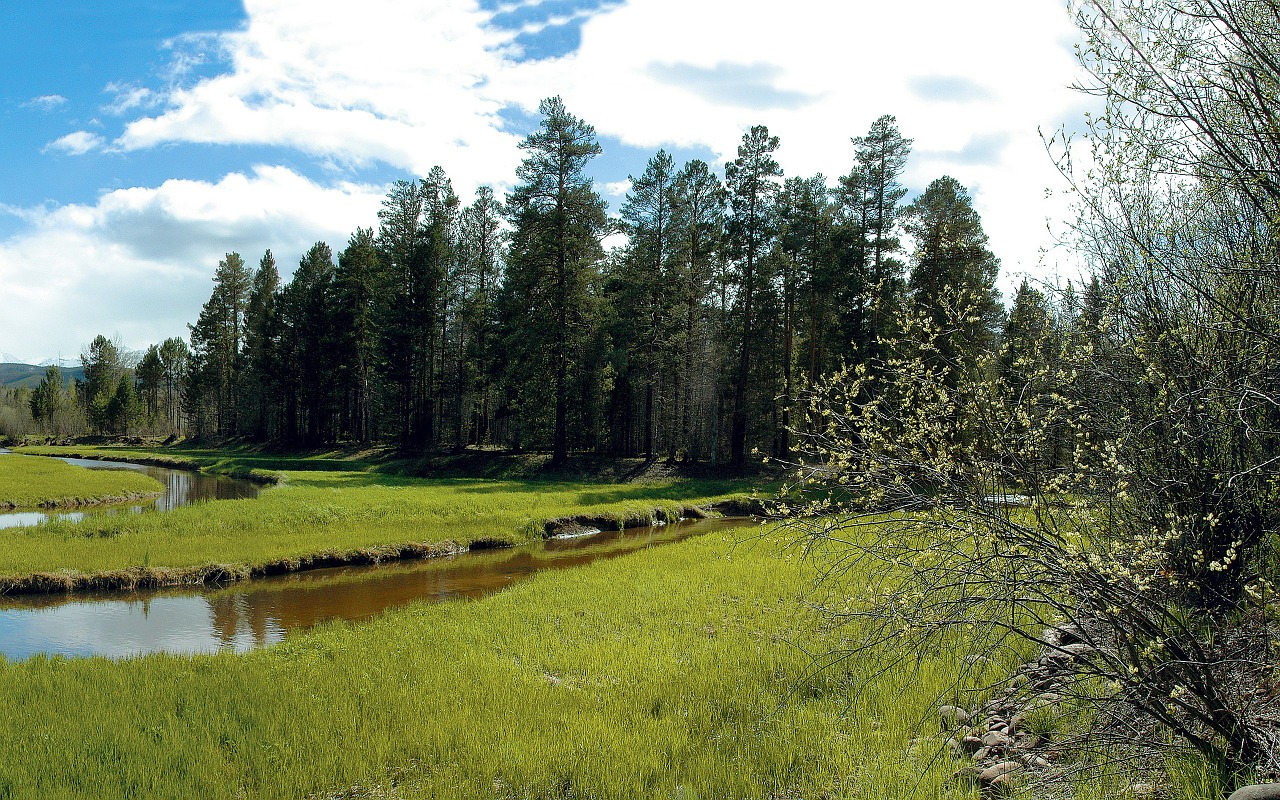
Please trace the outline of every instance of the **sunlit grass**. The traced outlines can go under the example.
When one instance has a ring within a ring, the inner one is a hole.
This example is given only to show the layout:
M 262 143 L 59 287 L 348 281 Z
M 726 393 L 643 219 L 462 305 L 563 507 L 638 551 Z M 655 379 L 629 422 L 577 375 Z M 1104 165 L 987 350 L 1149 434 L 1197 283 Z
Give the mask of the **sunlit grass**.
M 13 507 L 65 507 L 131 499 L 159 494 L 164 488 L 160 483 L 147 475 L 129 470 L 92 470 L 53 459 L 14 454 L 0 456 L 0 508 Z
M 284 472 L 285 485 L 265 489 L 257 499 L 209 502 L 159 513 L 91 517 L 79 523 L 57 521 L 34 527 L 0 530 L 0 577 L 47 572 L 66 572 L 85 575 L 138 568 L 175 569 L 221 564 L 253 567 L 292 559 L 410 543 L 469 544 L 479 540 L 528 541 L 541 535 L 545 520 L 584 513 L 622 523 L 648 521 L 659 508 L 667 517 L 679 517 L 681 510 L 742 493 L 743 482 L 674 479 L 648 483 L 619 484 L 481 479 L 417 479 L 367 470 L 304 470 Z M 23 461 L 62 464 L 53 460 L 23 457 Z
M 770 537 L 737 544 L 731 534 L 716 534 L 581 569 L 542 575 L 486 600 L 412 606 L 361 625 L 330 625 L 254 654 L 183 658 L 154 656 L 128 661 L 41 659 L 2 667 L 0 705 L 7 722 L 0 734 L 0 788 L 16 796 L 94 797 L 321 797 L 340 796 L 568 798 L 967 797 L 946 782 L 954 764 L 935 755 L 941 743 L 930 709 L 955 676 L 957 657 L 942 654 L 886 675 L 873 663 L 854 660 L 816 674 L 807 654 L 838 646 L 838 633 L 818 626 L 802 600 L 809 581 L 799 562 Z

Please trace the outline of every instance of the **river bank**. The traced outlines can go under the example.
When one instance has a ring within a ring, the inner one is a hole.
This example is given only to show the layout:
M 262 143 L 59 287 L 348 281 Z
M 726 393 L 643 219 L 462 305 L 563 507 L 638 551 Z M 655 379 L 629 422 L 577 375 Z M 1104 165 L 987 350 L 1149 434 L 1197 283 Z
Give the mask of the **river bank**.
M 268 575 L 325 567 L 447 555 L 475 547 L 513 545 L 580 528 L 616 529 L 717 514 L 717 503 L 736 510 L 753 499 L 744 482 L 677 479 L 619 484 L 558 481 L 407 477 L 382 471 L 378 463 L 295 459 L 288 465 L 313 469 L 277 470 L 283 479 L 253 499 L 207 502 L 157 514 L 98 516 L 74 522 L 54 520 L 33 528 L 0 530 L 0 591 L 15 593 L 128 590 L 168 586 L 233 582 Z M 202 464 L 227 475 L 237 470 L 262 470 L 258 462 L 216 453 Z M 135 459 L 146 452 L 75 448 L 78 455 Z M 68 448 L 38 448 L 40 455 L 70 456 Z

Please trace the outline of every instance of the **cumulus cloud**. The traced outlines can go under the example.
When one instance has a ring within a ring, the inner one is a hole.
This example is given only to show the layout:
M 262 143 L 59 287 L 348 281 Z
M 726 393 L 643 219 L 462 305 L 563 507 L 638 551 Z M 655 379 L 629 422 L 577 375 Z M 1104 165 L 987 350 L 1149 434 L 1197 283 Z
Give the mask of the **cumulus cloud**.
M 183 335 L 211 290 L 211 277 L 218 261 L 227 251 L 238 251 L 253 265 L 267 248 L 273 249 L 285 278 L 311 243 L 322 240 L 340 251 L 354 227 L 374 225 L 385 187 L 348 184 L 321 186 L 283 167 L 258 167 L 247 173 L 234 173 L 216 182 L 170 180 L 155 188 L 132 188 L 105 193 L 93 205 L 69 205 L 27 211 L 29 230 L 0 243 L 0 317 L 14 324 L 5 348 L 28 353 L 76 352 L 97 334 L 120 334 L 126 346 L 137 349 L 170 336 Z
M 406 4 L 397 0 L 368 0 L 357 7 L 341 0 L 299 3 L 288 0 L 249 0 L 247 29 L 223 35 L 218 44 L 230 64 L 225 72 L 170 92 L 163 113 L 130 121 L 117 143 L 125 151 L 144 149 L 168 142 L 275 145 L 358 166 L 380 161 L 419 175 L 442 162 L 460 186 L 507 181 L 519 160 L 517 145 L 522 133 L 505 131 L 501 114 L 506 101 L 487 90 L 488 80 L 508 63 L 504 51 L 514 34 L 487 26 L 490 15 L 466 3 Z
M 1085 104 L 1067 88 L 1078 75 L 1069 47 L 1075 33 L 1059 0 L 975 0 L 969 3 L 793 0 L 782 14 L 773 0 L 739 0 L 733 4 L 660 0 L 548 3 L 516 0 L 486 12 L 473 0 L 407 4 L 398 0 L 245 0 L 247 24 L 232 32 L 173 39 L 165 87 L 149 89 L 127 82 L 109 85 L 108 111 L 125 117 L 123 130 L 112 142 L 88 131 L 75 131 L 49 144 L 46 150 L 77 155 L 107 149 L 135 157 L 170 143 L 276 146 L 340 168 L 329 177 L 375 163 L 418 176 L 440 163 L 464 195 L 477 184 L 509 185 L 521 155 L 518 146 L 544 97 L 556 94 L 603 135 L 644 151 L 660 147 L 708 149 L 720 165 L 734 157 L 744 129 L 764 123 L 783 141 L 778 159 L 790 175 L 843 175 L 853 163 L 852 136 L 863 135 L 878 116 L 891 112 L 916 146 L 904 182 L 918 192 L 940 174 L 950 174 L 969 187 L 1006 272 L 1035 269 L 1047 217 L 1062 212 L 1044 193 L 1058 181 L 1036 131 L 1074 123 Z M 22 287 L 0 298 L 0 319 L 26 307 L 52 311 L 21 318 L 56 342 L 59 325 L 75 323 L 75 348 L 116 319 L 125 338 L 139 344 L 182 331 L 207 295 L 209 274 L 224 250 L 237 248 L 252 261 L 264 247 L 299 253 L 319 237 L 339 248 L 354 226 L 376 224 L 380 187 L 314 183 L 289 169 L 263 167 L 211 183 L 180 181 L 104 194 L 96 204 L 25 210 L 28 231 L 0 245 L 0 285 Z M 528 37 L 573 29 L 576 47 L 551 57 L 526 59 Z M 95 317 L 72 297 L 97 297 L 108 310 Z M 626 192 L 625 180 L 603 184 L 615 198 Z M 14 280 L 40 269 L 40 280 Z
M 45 148 L 45 152 L 58 151 L 71 155 L 81 155 L 102 148 L 106 143 L 101 135 L 81 130 L 63 136 L 47 144 Z

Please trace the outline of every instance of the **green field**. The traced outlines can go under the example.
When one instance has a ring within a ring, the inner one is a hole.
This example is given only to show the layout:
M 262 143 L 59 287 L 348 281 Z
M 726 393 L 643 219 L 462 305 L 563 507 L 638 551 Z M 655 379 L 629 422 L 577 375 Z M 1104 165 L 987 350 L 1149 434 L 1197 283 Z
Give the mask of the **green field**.
M 750 526 L 567 571 L 548 572 L 483 600 L 411 605 L 362 624 L 330 624 L 251 654 L 184 657 L 158 655 L 129 660 L 42 658 L 0 665 L 0 711 L 8 721 L 0 733 L 0 797 L 399 798 L 768 798 L 977 798 L 976 788 L 951 778 L 960 763 L 947 754 L 935 709 L 960 699 L 960 684 L 997 686 L 1017 664 L 1017 656 L 1001 652 L 975 665 L 964 641 L 885 668 L 884 654 L 865 653 L 822 666 L 825 652 L 846 651 L 860 636 L 857 622 L 834 627 L 813 611 L 816 575 L 840 553 L 803 560 L 793 532 Z M 410 542 L 462 545 L 484 539 L 518 542 L 540 536 L 546 519 L 584 514 L 622 524 L 736 495 L 752 487 L 743 482 L 677 479 L 617 484 L 551 480 L 405 477 L 376 462 L 322 457 L 287 459 L 211 453 L 198 459 L 223 471 L 281 472 L 284 481 L 253 500 L 221 501 L 155 514 L 109 516 L 0 532 L 0 577 L 49 572 L 99 574 L 122 570 L 178 570 L 206 564 L 260 564 L 318 553 L 369 550 Z M 858 609 L 861 589 L 875 577 L 852 572 L 822 586 Z M 1078 798 L 1112 797 L 1128 782 L 1119 774 L 1079 785 Z M 1171 798 L 1210 796 L 1169 787 Z M 982 693 L 963 695 L 965 705 L 980 703 Z
M 161 494 L 164 488 L 159 482 L 144 474 L 128 470 L 93 470 L 68 464 L 56 459 L 31 457 L 27 455 L 8 454 L 0 456 L 0 508 L 68 507 L 111 502 L 118 502 Z
M 0 708 L 7 721 L 0 735 L 0 796 L 115 797 L 804 798 L 825 796 L 895 798 L 972 796 L 946 784 L 954 765 L 934 752 L 941 745 L 931 708 L 952 680 L 959 661 L 944 654 L 892 675 L 879 674 L 876 664 L 852 662 L 814 675 L 808 652 L 839 644 L 835 633 L 823 633 L 802 602 L 808 581 L 797 557 L 772 538 L 713 535 L 568 572 L 548 573 L 485 600 L 413 606 L 359 626 L 332 625 L 253 654 L 186 658 L 153 656 L 130 661 L 39 659 L 3 667 Z
M 642 483 L 612 484 L 538 480 L 424 479 L 385 473 L 366 463 L 304 458 L 286 464 L 312 468 L 284 470 L 282 485 L 265 489 L 257 499 L 220 501 L 189 506 L 162 513 L 92 517 L 82 522 L 53 522 L 36 527 L 0 529 L 0 584 L 16 588 L 29 576 L 40 574 L 77 577 L 139 572 L 178 578 L 216 564 L 224 574 L 244 574 L 268 564 L 290 564 L 323 555 L 378 554 L 408 544 L 461 548 L 480 540 L 520 543 L 541 536 L 545 520 L 585 513 L 618 523 L 649 521 L 656 513 L 678 518 L 682 509 L 704 506 L 725 498 L 743 496 L 743 482 L 672 479 Z M 252 461 L 223 459 L 219 464 L 228 471 L 257 470 Z M 45 459 L 23 458 L 27 461 L 62 463 Z M 44 447 L 38 452 L 61 452 Z

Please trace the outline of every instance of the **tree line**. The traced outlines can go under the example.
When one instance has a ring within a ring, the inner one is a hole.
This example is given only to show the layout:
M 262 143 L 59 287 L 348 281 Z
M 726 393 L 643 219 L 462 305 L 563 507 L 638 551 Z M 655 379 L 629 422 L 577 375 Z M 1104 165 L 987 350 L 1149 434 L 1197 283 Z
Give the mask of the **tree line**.
M 228 253 L 215 270 L 213 291 L 188 334 L 147 349 L 132 372 L 117 368 L 98 340 L 85 352 L 86 383 L 77 394 L 93 429 L 117 432 L 138 421 L 174 433 L 281 441 L 306 446 L 343 442 L 392 442 L 411 450 L 481 446 L 550 450 L 558 463 L 574 451 L 743 465 L 752 454 L 788 457 L 801 392 L 841 366 L 882 364 L 904 309 L 937 307 L 943 286 L 967 285 L 978 300 L 968 347 L 989 350 L 999 343 L 1004 318 L 995 284 L 998 266 L 967 191 L 953 178 L 942 176 L 909 204 L 901 180 L 912 146 L 888 114 L 852 140 L 856 153 L 849 172 L 832 183 L 823 175 L 786 177 L 775 156 L 780 141 L 761 125 L 748 130 L 722 177 L 700 159 L 679 166 L 662 149 L 634 176 L 617 218 L 611 218 L 586 169 L 601 150 L 593 128 L 552 97 L 541 104 L 541 126 L 524 140 L 514 188 L 501 200 L 485 186 L 464 207 L 443 169 L 395 184 L 384 199 L 376 228 L 358 228 L 336 255 L 323 241 L 312 246 L 286 282 L 269 250 L 253 269 L 239 253 Z M 916 245 L 908 254 L 903 233 Z

